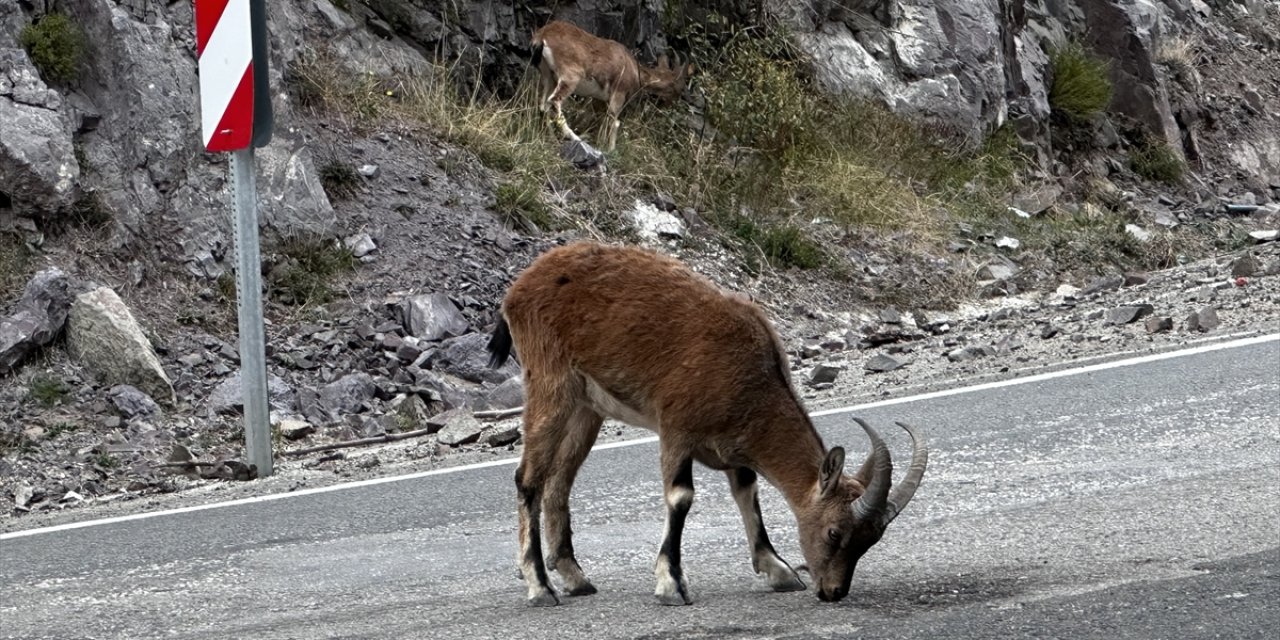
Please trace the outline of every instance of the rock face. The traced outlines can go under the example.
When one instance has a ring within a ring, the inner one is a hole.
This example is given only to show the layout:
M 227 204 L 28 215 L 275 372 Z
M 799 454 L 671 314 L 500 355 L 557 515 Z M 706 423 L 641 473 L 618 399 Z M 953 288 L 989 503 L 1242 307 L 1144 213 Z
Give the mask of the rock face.
M 172 384 L 150 342 L 126 305 L 112 289 L 103 287 L 77 296 L 71 307 L 67 331 L 68 345 L 73 356 L 106 385 L 131 385 L 163 403 L 171 403 L 175 400 Z
M 73 153 L 71 128 L 58 110 L 64 105 L 61 95 L 47 87 L 22 49 L 0 47 L 0 190 L 11 203 L 17 214 L 33 218 L 44 218 L 58 214 L 70 207 L 75 199 L 79 169 Z
M 65 324 L 71 305 L 67 277 L 60 269 L 52 268 L 38 273 L 28 284 L 12 316 L 0 320 L 0 375 L 15 368 L 30 354 L 53 341 L 60 333 Z

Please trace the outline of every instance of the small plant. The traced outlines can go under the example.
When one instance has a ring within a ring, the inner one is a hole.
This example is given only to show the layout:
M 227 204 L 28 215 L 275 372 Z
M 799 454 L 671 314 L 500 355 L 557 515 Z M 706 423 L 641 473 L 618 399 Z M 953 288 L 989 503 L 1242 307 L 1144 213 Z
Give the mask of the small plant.
M 120 462 L 118 458 L 110 454 L 103 452 L 94 457 L 94 463 L 98 466 L 104 469 L 113 469 L 120 466 Z
M 1166 143 L 1149 139 L 1143 141 L 1130 156 L 1130 162 L 1133 169 L 1136 173 L 1146 179 L 1171 184 L 1175 184 L 1181 181 L 1185 172 L 1185 164 L 1179 154 Z
M 529 223 L 542 232 L 558 227 L 550 209 L 542 199 L 538 185 L 529 180 L 522 180 L 514 183 L 507 183 L 499 185 L 495 192 L 495 209 L 510 224 Z
M 1073 118 L 1084 118 L 1102 111 L 1109 105 L 1112 94 L 1112 84 L 1109 77 L 1109 63 L 1091 54 L 1078 42 L 1072 41 L 1051 51 L 1050 56 L 1053 77 L 1048 99 L 1051 107 Z
M 43 77 L 49 81 L 66 84 L 76 79 L 85 48 L 85 37 L 79 25 L 64 13 L 49 13 L 35 22 L 24 27 L 19 35 L 19 41 Z
M 70 389 L 62 380 L 46 374 L 40 374 L 32 378 L 28 392 L 28 398 L 44 406 L 53 406 L 61 403 L 70 394 Z
M 278 247 L 279 261 L 271 270 L 268 279 L 268 291 L 282 303 L 303 306 L 322 304 L 331 300 L 334 293 L 331 283 L 340 274 L 354 270 L 356 262 L 351 251 L 332 239 L 296 236 L 284 239 Z
M 792 224 L 784 224 L 776 226 L 762 226 L 746 216 L 738 216 L 731 224 L 730 229 L 733 234 L 745 242 L 757 246 L 771 265 L 780 268 L 797 267 L 803 269 L 809 269 L 821 266 L 825 263 L 825 255 L 819 245 L 804 234 L 800 228 Z
M 1195 69 L 1196 53 L 1196 44 L 1190 39 L 1178 37 L 1170 37 L 1159 43 L 1155 49 L 1154 58 L 1157 63 L 1165 66 L 1175 73 L 1187 73 Z
M 319 172 L 321 183 L 326 193 L 331 200 L 343 200 L 354 196 L 361 184 L 359 175 L 349 164 L 334 160 L 330 160 L 320 167 Z
M 100 229 L 111 222 L 111 214 L 96 191 L 83 191 L 76 200 L 70 213 L 70 222 L 72 226 L 91 229 Z
M 235 307 L 238 301 L 236 275 L 231 272 L 225 272 L 216 279 L 216 287 L 220 300 L 231 307 Z
M 63 434 L 69 433 L 73 433 L 79 430 L 79 425 L 75 423 L 65 421 L 61 421 L 53 425 L 46 430 L 46 435 L 48 439 L 53 439 Z

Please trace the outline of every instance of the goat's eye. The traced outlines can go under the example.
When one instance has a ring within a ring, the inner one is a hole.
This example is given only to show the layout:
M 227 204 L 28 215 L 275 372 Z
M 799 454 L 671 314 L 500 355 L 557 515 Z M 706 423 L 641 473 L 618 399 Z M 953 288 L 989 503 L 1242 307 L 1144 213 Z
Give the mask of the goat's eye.
M 834 543 L 838 543 L 841 537 L 840 532 L 838 529 L 833 528 L 828 530 L 828 538 L 830 542 Z

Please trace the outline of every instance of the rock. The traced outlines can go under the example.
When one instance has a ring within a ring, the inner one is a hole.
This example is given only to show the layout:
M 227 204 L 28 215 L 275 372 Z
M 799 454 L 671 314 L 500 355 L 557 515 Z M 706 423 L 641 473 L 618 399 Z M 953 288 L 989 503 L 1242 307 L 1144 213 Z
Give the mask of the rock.
M 655 241 L 665 238 L 682 238 L 685 234 L 684 221 L 672 214 L 661 210 L 651 204 L 637 200 L 629 214 L 640 236 L 651 241 Z
M 1060 333 L 1060 329 L 1058 327 L 1051 325 L 1045 325 L 1041 330 L 1039 334 L 1042 339 L 1049 339 L 1054 337 Z
M 878 315 L 881 322 L 888 324 L 901 324 L 902 320 L 902 314 L 895 308 L 889 307 L 880 310 Z
M 417 394 L 408 394 L 400 403 L 395 406 L 394 421 L 397 431 L 411 431 L 426 428 L 430 414 L 426 402 Z
M 560 148 L 560 154 L 561 158 L 571 163 L 579 170 L 588 171 L 598 168 L 603 170 L 605 158 L 601 152 L 586 142 L 580 140 L 576 141 L 568 140 L 563 143 Z
M 1160 317 L 1152 316 L 1147 319 L 1145 324 L 1147 332 L 1152 334 L 1168 332 L 1172 330 L 1174 326 L 1173 321 L 1171 317 Z
M 1131 305 L 1114 308 L 1106 312 L 1105 323 L 1115 325 L 1131 323 L 1153 313 L 1155 308 L 1149 304 L 1141 304 L 1137 305 Z
M 1054 205 L 1063 193 L 1063 188 L 1056 184 L 1045 184 L 1031 191 L 1017 195 L 1012 200 L 1012 206 L 1033 215 L 1044 212 Z
M 948 360 L 952 362 L 966 362 L 981 357 L 994 356 L 996 351 L 990 347 L 974 345 L 954 349 L 946 353 Z
M 434 341 L 463 335 L 467 330 L 469 323 L 445 293 L 434 293 L 426 295 L 417 295 L 406 298 L 400 302 L 397 308 L 401 323 L 411 335 L 423 340 Z
M 321 403 L 331 412 L 336 415 L 358 413 L 367 409 L 369 401 L 374 397 L 377 391 L 377 387 L 372 377 L 367 373 L 359 372 L 346 375 L 322 387 L 319 394 Z
M 14 369 L 38 349 L 51 343 L 62 331 L 67 319 L 71 305 L 67 276 L 59 269 L 51 268 L 39 272 L 29 281 L 11 316 L 0 320 L 0 375 Z
M 513 359 L 509 359 L 500 369 L 493 369 L 488 366 L 489 354 L 486 347 L 490 336 L 479 333 L 474 333 L 445 340 L 426 362 L 433 370 L 443 372 L 474 383 L 486 382 L 500 384 L 515 376 L 520 375 L 520 370 Z
M 1140 242 L 1144 242 L 1149 241 L 1151 237 L 1151 233 L 1147 231 L 1140 226 L 1135 224 L 1130 223 L 1125 225 L 1125 232 Z
M 1280 230 L 1260 230 L 1249 232 L 1249 236 L 1259 244 L 1274 241 L 1280 236 Z
M 296 441 L 311 435 L 315 432 L 315 427 L 308 422 L 301 420 L 285 419 L 280 421 L 275 425 L 280 434 L 285 440 Z
M 1207 332 L 1219 326 L 1220 322 L 1216 309 L 1212 307 L 1206 307 L 1198 311 L 1194 312 L 1187 318 L 1186 325 L 1186 331 L 1192 331 Z
M 1145 284 L 1150 281 L 1148 274 L 1132 272 L 1124 274 L 1123 279 L 1123 287 L 1131 287 Z
M 377 249 L 377 246 L 368 233 L 361 233 L 355 235 L 349 236 L 343 240 L 344 246 L 352 252 L 353 257 L 358 259 L 363 258 Z
M 1170 229 L 1177 227 L 1180 223 L 1176 216 L 1168 212 L 1159 212 L 1155 214 L 1154 223 L 1162 227 Z
M 1232 261 L 1231 272 L 1232 277 L 1252 277 L 1260 271 L 1261 267 L 1257 258 L 1250 254 L 1246 254 Z
M 206 401 L 207 410 L 212 414 L 239 414 L 243 412 L 243 403 L 241 371 L 237 371 L 219 383 L 209 395 Z M 268 403 L 271 409 L 279 411 L 289 411 L 293 409 L 295 396 L 293 389 L 281 378 L 268 372 L 267 381 Z
M 1123 275 L 1110 275 L 1097 278 L 1088 284 L 1080 293 L 1081 296 L 1087 296 L 1105 291 L 1118 289 L 1124 285 L 1125 279 Z
M 437 442 L 454 447 L 476 442 L 485 426 L 475 418 L 469 410 L 463 409 L 455 409 L 436 416 L 429 420 L 429 424 L 442 426 L 437 434 Z
M 108 385 L 129 384 L 165 404 L 171 404 L 176 400 L 172 384 L 152 345 L 125 304 L 111 288 L 102 287 L 77 296 L 70 310 L 67 331 L 68 344 L 73 357 Z
M 516 443 L 521 435 L 518 426 L 505 429 L 496 431 L 487 436 L 485 440 L 488 445 L 492 447 L 500 447 Z
M 110 399 L 123 418 L 130 420 L 137 417 L 151 418 L 160 414 L 160 408 L 150 397 L 133 386 L 127 385 L 118 385 L 110 389 L 108 393 Z
M 360 175 L 368 179 L 375 179 L 380 173 L 380 168 L 374 164 L 364 164 L 357 169 Z
M 48 89 L 25 52 L 18 48 L 0 47 L 0 184 L 15 213 L 26 218 L 43 218 L 56 217 L 70 210 L 78 194 L 76 186 L 80 176 L 80 169 L 74 153 L 72 128 L 60 112 L 63 102 L 59 92 Z
M 486 396 L 485 405 L 487 409 L 495 410 L 510 409 L 522 406 L 524 399 L 522 382 L 520 376 L 513 376 L 496 387 Z
M 823 364 L 820 364 L 813 367 L 810 373 L 809 380 L 810 385 L 834 383 L 843 369 L 843 367 Z
M 994 280 L 998 281 L 1007 280 L 1014 277 L 1018 272 L 1017 266 L 1005 261 L 993 261 L 984 265 L 978 270 L 977 277 L 981 280 Z
M 879 354 L 870 358 L 864 363 L 864 367 L 867 371 L 874 372 L 887 372 L 895 370 L 905 365 L 906 362 L 884 354 Z
M 1004 248 L 1014 250 L 1020 249 L 1020 242 L 1018 239 L 1006 236 L 1003 236 L 995 241 L 995 246 L 999 248 Z

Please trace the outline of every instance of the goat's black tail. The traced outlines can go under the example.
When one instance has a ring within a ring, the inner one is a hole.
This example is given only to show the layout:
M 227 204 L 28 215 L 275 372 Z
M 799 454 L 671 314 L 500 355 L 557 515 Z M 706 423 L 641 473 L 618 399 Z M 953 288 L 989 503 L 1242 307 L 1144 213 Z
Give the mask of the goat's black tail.
M 486 348 L 490 352 L 489 367 L 496 369 L 504 365 L 512 351 L 513 343 L 509 327 L 505 318 L 499 314 L 498 322 Z
M 540 41 L 531 43 L 532 48 L 531 65 L 536 68 L 540 66 L 543 55 L 544 42 Z

